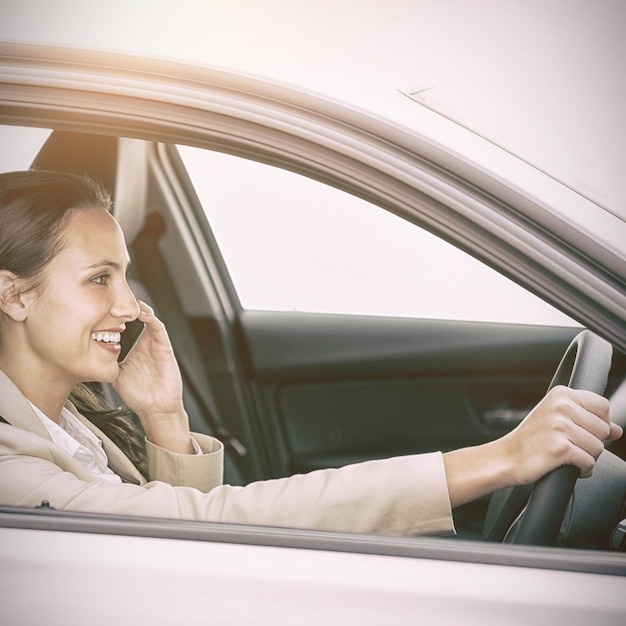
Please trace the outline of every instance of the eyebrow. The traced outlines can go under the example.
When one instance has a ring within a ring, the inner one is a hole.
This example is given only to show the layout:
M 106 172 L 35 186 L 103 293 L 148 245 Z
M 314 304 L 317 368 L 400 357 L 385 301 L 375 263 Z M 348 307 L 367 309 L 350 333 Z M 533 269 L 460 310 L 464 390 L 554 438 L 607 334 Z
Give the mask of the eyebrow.
M 110 267 L 117 270 L 121 269 L 121 265 L 115 261 L 107 260 L 102 260 L 86 267 L 85 270 L 90 270 L 105 266 Z M 131 261 L 129 259 L 126 269 L 130 265 Z

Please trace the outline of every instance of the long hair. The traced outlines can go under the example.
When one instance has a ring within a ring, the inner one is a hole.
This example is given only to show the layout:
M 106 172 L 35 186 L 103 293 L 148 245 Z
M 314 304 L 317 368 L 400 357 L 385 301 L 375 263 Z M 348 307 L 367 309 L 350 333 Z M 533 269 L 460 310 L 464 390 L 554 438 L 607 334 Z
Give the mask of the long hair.
M 73 211 L 98 207 L 110 212 L 112 204 L 109 194 L 100 183 L 84 175 L 36 170 L 0 173 L 0 267 L 28 280 L 30 290 L 40 286 L 42 272 L 47 265 L 63 247 L 63 231 Z M 73 388 L 69 399 L 79 411 L 111 439 L 146 477 L 147 471 L 145 444 L 142 430 L 138 421 L 131 411 L 125 408 L 110 408 L 98 392 L 98 384 L 82 383 Z M 2 340 L 2 315 L 0 315 L 0 349 Z
M 136 415 L 129 409 L 122 406 L 118 407 L 110 407 L 103 398 L 101 386 L 97 383 L 82 383 L 75 386 L 70 395 L 69 399 L 79 412 L 104 433 L 113 443 L 119 447 L 143 476 L 148 479 L 148 472 L 144 431 Z

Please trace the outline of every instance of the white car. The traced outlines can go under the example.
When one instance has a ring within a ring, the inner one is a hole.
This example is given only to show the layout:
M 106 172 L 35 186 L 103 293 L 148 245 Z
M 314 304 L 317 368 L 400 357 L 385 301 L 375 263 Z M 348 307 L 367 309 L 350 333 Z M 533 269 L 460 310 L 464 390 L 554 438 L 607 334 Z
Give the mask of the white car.
M 167 325 L 183 371 L 192 429 L 222 437 L 228 448 L 226 479 L 236 484 L 372 458 L 471 445 L 494 438 L 511 429 L 544 394 L 567 347 L 575 341 L 560 369 L 566 383 L 591 349 L 590 385 L 612 398 L 612 419 L 626 425 L 626 214 L 623 206 L 603 205 L 451 121 L 428 112 L 429 128 L 403 126 L 320 96 L 233 72 L 161 60 L 24 44 L 0 44 L 0 117 L 4 170 L 35 167 L 88 172 L 109 187 L 134 258 L 136 291 L 150 299 Z M 458 537 L 403 539 L 88 514 L 0 507 L 0 592 L 3 620 L 12 624 L 207 623 L 402 624 L 429 621 L 445 624 L 623 624 L 626 613 L 625 558 L 626 445 L 619 441 L 603 454 L 593 478 L 578 481 L 573 500 L 563 486 L 539 487 L 521 523 L 509 529 L 519 510 L 502 503 L 510 493 L 468 505 L 455 512 Z

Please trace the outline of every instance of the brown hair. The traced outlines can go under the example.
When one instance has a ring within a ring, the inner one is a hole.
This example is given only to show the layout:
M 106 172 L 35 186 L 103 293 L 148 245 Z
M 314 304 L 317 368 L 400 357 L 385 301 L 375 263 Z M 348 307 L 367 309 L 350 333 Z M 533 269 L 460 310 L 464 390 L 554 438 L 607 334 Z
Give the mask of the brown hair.
M 63 246 L 62 233 L 72 212 L 76 210 L 98 207 L 110 211 L 112 204 L 109 194 L 100 183 L 84 175 L 46 171 L 31 170 L 18 172 L 0 173 L 0 269 L 5 269 L 22 278 L 30 279 L 30 288 L 37 288 L 41 272 Z M 72 391 L 70 399 L 81 413 L 99 428 L 120 448 L 145 476 L 146 472 L 145 443 L 140 425 L 128 409 L 108 407 L 98 392 L 98 386 L 93 384 L 79 384 Z
M 36 283 L 38 276 L 46 265 L 62 248 L 62 231 L 73 210 L 94 207 L 101 207 L 110 212 L 111 206 L 110 196 L 96 180 L 74 174 L 32 170 L 20 172 L 0 173 L 0 268 L 8 270 L 20 277 L 33 279 Z

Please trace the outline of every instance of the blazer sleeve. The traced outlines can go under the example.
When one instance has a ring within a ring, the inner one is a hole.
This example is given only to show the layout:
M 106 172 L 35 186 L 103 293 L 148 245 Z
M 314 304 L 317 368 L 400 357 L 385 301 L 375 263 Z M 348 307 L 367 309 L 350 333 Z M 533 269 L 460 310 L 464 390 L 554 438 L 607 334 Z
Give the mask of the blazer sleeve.
M 394 458 L 349 465 L 343 468 L 322 470 L 286 478 L 252 483 L 243 487 L 220 485 L 205 491 L 189 486 L 178 486 L 155 479 L 143 485 L 110 483 L 95 479 L 71 457 L 52 444 L 35 435 L 0 423 L 5 435 L 0 438 L 0 500 L 2 504 L 32 507 L 47 499 L 54 508 L 67 510 L 299 528 L 346 532 L 403 536 L 448 533 L 454 530 L 442 458 L 439 453 Z M 167 460 L 162 467 L 159 451 L 155 451 L 156 473 L 168 474 L 180 472 L 179 460 Z M 185 467 L 182 472 L 187 475 L 189 468 Z
M 192 487 L 204 492 L 209 491 L 223 482 L 223 444 L 215 438 L 193 432 L 193 437 L 203 454 L 177 454 L 156 445 L 146 439 L 146 447 L 149 479 L 168 483 L 173 486 L 185 486 Z

